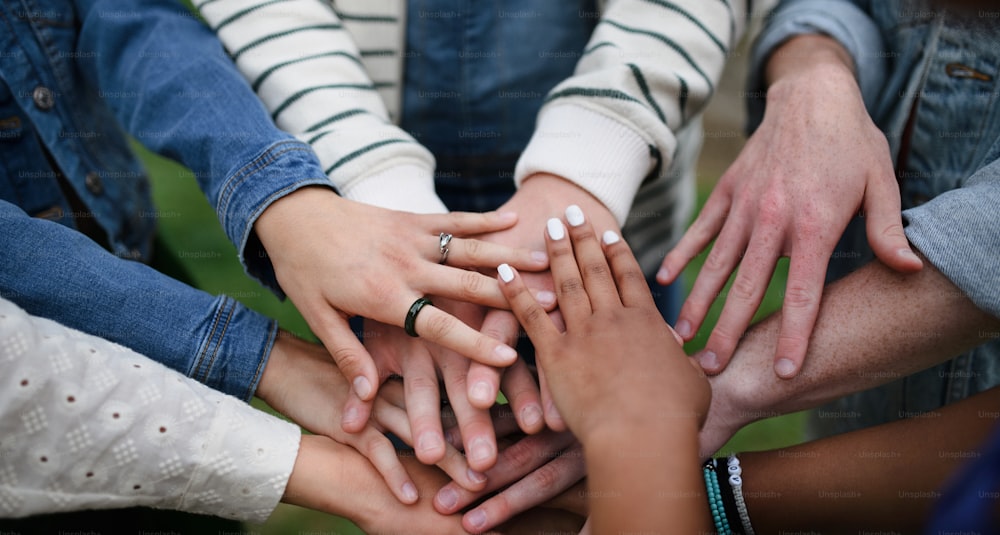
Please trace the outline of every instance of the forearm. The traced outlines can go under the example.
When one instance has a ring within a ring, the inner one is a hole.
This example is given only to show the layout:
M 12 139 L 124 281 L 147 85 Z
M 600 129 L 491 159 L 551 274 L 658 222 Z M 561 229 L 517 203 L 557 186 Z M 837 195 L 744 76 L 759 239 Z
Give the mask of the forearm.
M 784 78 L 807 75 L 814 69 L 827 67 L 834 68 L 853 76 L 854 70 L 854 62 L 847 50 L 833 38 L 823 35 L 801 35 L 792 38 L 775 50 L 766 64 L 765 73 L 765 79 L 768 86 L 772 86 Z
M 713 415 L 736 414 L 745 421 L 814 407 L 847 394 L 860 391 L 898 379 L 952 358 L 966 350 L 990 341 L 982 333 L 996 331 L 1000 320 L 980 310 L 940 272 L 927 262 L 921 271 L 910 274 L 897 274 L 876 261 L 826 288 L 816 324 L 801 373 L 791 380 L 780 379 L 772 372 L 771 361 L 776 346 L 781 311 L 751 328 L 744 337 L 731 363 L 723 373 L 713 378 Z
M 694 418 L 663 418 L 663 425 L 641 427 L 637 426 L 609 425 L 584 442 L 588 477 L 586 493 L 595 533 L 629 532 L 642 533 L 660 532 L 667 526 L 678 533 L 707 533 L 711 524 L 703 476 L 698 459 L 697 422 Z
M 984 410 L 993 415 L 1000 400 L 1000 389 L 996 388 L 956 403 L 924 417 L 909 419 L 813 442 L 787 449 L 741 455 L 745 496 L 750 517 L 757 532 L 766 533 L 821 527 L 831 530 L 916 533 L 921 530 L 948 477 L 964 463 L 978 456 L 977 451 L 997 422 L 996 418 L 983 417 Z

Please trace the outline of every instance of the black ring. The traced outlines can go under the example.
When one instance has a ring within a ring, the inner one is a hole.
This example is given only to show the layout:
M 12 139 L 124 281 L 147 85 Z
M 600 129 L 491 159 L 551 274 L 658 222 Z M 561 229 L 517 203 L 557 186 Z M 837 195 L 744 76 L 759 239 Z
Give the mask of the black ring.
M 407 334 L 412 337 L 419 337 L 419 336 L 415 329 L 415 324 L 417 316 L 425 305 L 433 305 L 432 301 L 425 297 L 421 297 L 414 302 L 410 307 L 405 319 L 404 328 Z

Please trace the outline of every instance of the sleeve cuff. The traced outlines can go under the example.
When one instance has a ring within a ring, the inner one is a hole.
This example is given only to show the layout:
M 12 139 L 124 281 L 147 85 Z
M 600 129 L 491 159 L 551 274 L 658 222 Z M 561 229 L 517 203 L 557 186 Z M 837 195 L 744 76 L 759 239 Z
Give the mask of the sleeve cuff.
M 519 187 L 525 178 L 540 172 L 550 173 L 570 180 L 600 200 L 614 215 L 620 225 L 624 225 L 638 188 L 654 166 L 649 143 L 635 131 L 620 122 L 605 115 L 578 105 L 568 104 L 542 109 L 534 134 L 515 168 L 515 182 Z
M 212 310 L 197 327 L 194 340 L 201 340 L 187 372 L 188 376 L 214 389 L 248 402 L 254 395 L 278 333 L 277 322 L 250 309 L 228 296 L 219 296 L 214 300 Z
M 284 140 L 274 144 L 228 178 L 221 189 L 217 210 L 224 229 L 232 242 L 236 245 L 240 259 L 248 275 L 268 287 L 283 300 L 284 295 L 277 282 L 271 263 L 253 229 L 256 220 L 273 202 L 303 187 L 310 186 L 320 186 L 336 189 L 322 170 L 316 157 L 309 145 L 297 140 Z
M 879 54 L 885 47 L 879 28 L 871 18 L 857 6 L 850 3 L 832 0 L 807 0 L 796 2 L 791 2 L 775 11 L 753 46 L 750 61 L 751 69 L 748 77 L 747 92 L 748 119 L 747 129 L 750 133 L 762 122 L 766 101 L 766 89 L 764 74 L 767 62 L 774 50 L 792 37 L 808 34 L 824 34 L 836 40 L 850 53 L 855 65 L 855 74 L 867 109 L 873 110 L 885 81 L 886 54 Z
M 983 311 L 1000 318 L 1000 286 L 996 283 L 1000 278 L 1000 265 L 996 260 L 1000 255 L 1000 234 L 996 231 L 998 224 L 997 206 L 1000 202 L 1000 162 L 996 162 L 980 171 L 974 179 L 987 174 L 994 176 L 989 181 L 980 180 L 973 184 L 973 179 L 964 187 L 941 194 L 925 204 L 903 211 L 904 220 L 908 223 L 905 229 L 906 236 L 925 257 Z
M 437 213 L 447 213 L 448 209 L 436 194 L 433 173 L 425 166 L 415 163 L 404 163 L 377 170 L 369 175 L 359 178 L 342 187 L 342 195 L 348 199 L 388 209 L 426 214 Z

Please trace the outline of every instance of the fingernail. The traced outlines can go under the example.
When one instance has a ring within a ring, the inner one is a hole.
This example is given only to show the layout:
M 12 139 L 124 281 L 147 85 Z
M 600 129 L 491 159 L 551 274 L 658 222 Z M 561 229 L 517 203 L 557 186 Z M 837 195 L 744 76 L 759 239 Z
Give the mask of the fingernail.
M 417 501 L 419 497 L 417 491 L 416 487 L 410 482 L 406 482 L 402 487 L 402 493 L 404 497 L 407 501 L 412 502 Z
M 469 468 L 467 471 L 467 476 L 469 479 L 471 481 L 478 484 L 482 483 L 486 481 L 487 477 L 486 475 L 482 473 Z
M 537 405 L 531 404 L 523 408 L 521 412 L 521 418 L 525 426 L 532 427 L 539 423 L 543 417 L 542 409 Z
M 488 461 L 493 455 L 493 448 L 489 441 L 484 438 L 478 438 L 473 440 L 472 444 L 470 446 L 469 458 L 473 461 L 478 462 Z
M 543 264 L 548 262 L 548 257 L 546 253 L 542 251 L 534 251 L 530 253 L 531 260 L 539 264 Z
M 444 447 L 441 437 L 437 434 L 432 432 L 425 432 L 420 437 L 417 444 L 417 448 L 421 451 L 428 452 L 440 449 Z
M 909 248 L 903 248 L 898 251 L 898 255 L 903 258 L 908 259 L 912 259 L 920 261 L 918 256 Z
M 565 236 L 564 226 L 560 220 L 556 218 L 552 218 L 547 221 L 547 231 L 549 235 L 552 240 L 562 240 Z
M 349 407 L 344 413 L 342 418 L 343 422 L 348 424 L 356 422 L 359 418 L 359 410 L 355 407 Z
M 556 295 L 552 292 L 542 290 L 544 291 L 538 291 L 535 295 L 536 300 L 543 306 L 548 306 L 556 303 Z
M 357 376 L 353 381 L 353 387 L 355 391 L 361 399 L 366 399 L 370 394 L 372 389 L 371 384 L 368 379 L 363 376 Z
M 780 358 L 775 363 L 774 368 L 777 374 L 778 375 L 783 378 L 790 378 L 796 371 L 794 363 L 789 358 Z
M 458 501 L 458 494 L 453 490 L 449 488 L 445 488 L 438 492 L 437 496 L 437 500 L 440 505 L 446 509 L 450 510 L 456 506 Z
M 483 527 L 487 520 L 486 514 L 481 510 L 477 509 L 472 511 L 466 515 L 468 521 L 473 527 L 478 529 Z
M 494 401 L 491 397 L 492 388 L 488 383 L 481 381 L 474 384 L 471 388 L 469 394 L 470 399 L 480 401 L 485 403 Z
M 703 369 L 710 371 L 713 371 L 717 369 L 719 364 L 718 356 L 714 352 L 710 351 L 706 351 L 698 356 L 698 360 Z
M 617 243 L 620 239 L 619 235 L 613 231 L 608 230 L 603 233 L 602 240 L 607 245 L 611 245 Z
M 508 283 L 512 281 L 514 277 L 513 271 L 507 263 L 499 265 L 497 269 L 500 277 L 503 281 Z
M 661 267 L 658 271 L 655 278 L 659 281 L 664 281 L 669 280 L 670 272 L 666 267 Z
M 503 222 L 508 223 L 516 221 L 518 217 L 516 212 L 507 211 L 499 213 L 499 219 Z
M 675 327 L 675 330 L 682 338 L 687 339 L 691 336 L 691 332 L 692 328 L 690 322 L 686 320 L 679 320 Z
M 502 361 L 512 361 L 517 358 L 517 354 L 516 350 L 504 344 L 496 346 L 494 351 L 495 355 Z
M 585 219 L 584 215 L 582 211 L 579 206 L 575 205 L 571 205 L 565 209 L 565 214 L 566 218 L 569 224 L 574 227 L 580 226 L 584 223 Z

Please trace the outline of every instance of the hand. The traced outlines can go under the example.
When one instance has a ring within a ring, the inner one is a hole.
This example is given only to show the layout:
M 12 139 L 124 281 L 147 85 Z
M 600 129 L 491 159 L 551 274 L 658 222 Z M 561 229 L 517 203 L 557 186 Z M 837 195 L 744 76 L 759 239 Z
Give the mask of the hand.
M 590 214 L 595 224 L 619 233 L 620 229 L 613 215 L 600 201 L 572 182 L 556 175 L 538 173 L 525 179 L 513 197 L 498 210 L 505 212 L 510 211 L 518 214 L 518 222 L 512 227 L 483 234 L 478 237 L 487 242 L 539 251 L 544 250 L 545 244 L 541 230 L 547 219 L 560 215 L 567 204 L 576 204 Z M 493 332 L 497 339 L 504 340 L 517 335 L 510 313 L 504 310 L 493 310 L 488 313 L 483 325 L 483 331 Z M 545 421 L 549 428 L 559 431 L 567 429 L 550 396 L 544 371 L 538 370 Z M 550 272 L 523 273 L 527 285 L 534 291 L 550 294 L 554 289 Z M 557 313 L 552 316 L 557 325 L 562 326 L 562 320 Z
M 516 413 L 522 429 L 528 433 L 539 432 L 544 425 L 537 384 L 522 359 L 502 371 L 474 363 L 440 346 L 407 336 L 400 328 L 366 320 L 365 345 L 376 363 L 380 377 L 396 374 L 402 376 L 406 394 L 405 406 L 415 441 L 412 445 L 418 458 L 427 465 L 439 462 L 445 451 L 445 441 L 442 433 L 438 376 L 443 377 L 451 406 L 459 416 L 459 423 L 467 452 L 484 452 L 480 454 L 470 454 L 469 462 L 477 470 L 487 470 L 496 460 L 496 445 L 487 410 L 495 403 L 498 389 L 502 388 Z M 440 300 L 437 305 L 475 328 L 482 324 L 482 308 L 475 305 Z M 345 410 L 344 429 L 352 432 L 362 427 L 368 419 L 369 405 L 353 397 Z M 474 396 L 466 396 L 466 384 L 472 384 L 468 391 L 478 394 L 484 389 L 487 399 L 481 400 Z M 513 345 L 514 339 L 498 340 Z M 514 324 L 512 331 L 517 334 L 516 319 Z M 487 331 L 487 336 L 497 336 Z
M 458 515 L 442 516 L 431 507 L 431 493 L 447 480 L 447 476 L 435 468 L 423 466 L 411 459 L 403 459 L 406 468 L 413 475 L 419 499 L 413 505 L 403 505 L 398 502 L 366 459 L 355 451 L 326 437 L 317 435 L 304 435 L 282 501 L 348 518 L 358 524 L 367 533 L 391 533 L 464 534 Z
M 527 290 L 522 280 L 510 266 L 500 266 L 501 289 L 510 302 L 513 311 L 535 345 L 539 366 L 545 370 L 555 403 L 571 429 L 585 447 L 596 434 L 607 432 L 608 422 L 617 422 L 626 428 L 661 427 L 664 419 L 694 419 L 700 425 L 709 406 L 710 390 L 704 375 L 693 360 L 686 357 L 674 333 L 664 322 L 656 309 L 643 275 L 628 246 L 613 231 L 604 234 L 607 258 L 579 207 L 572 206 L 566 210 L 571 239 L 566 238 L 566 228 L 559 219 L 551 219 L 547 225 L 547 243 L 559 305 L 566 324 L 566 332 L 561 334 Z M 656 399 L 656 411 L 651 405 Z
M 492 213 L 484 214 L 419 215 L 382 209 L 346 200 L 323 188 L 306 187 L 276 201 L 260 216 L 254 227 L 273 264 L 278 281 L 332 355 L 362 401 L 374 398 L 379 380 L 374 363 L 348 327 L 346 317 L 360 315 L 395 326 L 403 326 L 408 309 L 416 299 L 430 294 L 497 307 L 507 306 L 494 281 L 479 273 L 448 266 L 481 267 L 511 259 L 526 269 L 544 269 L 548 263 L 543 254 L 470 240 L 452 239 L 447 267 L 440 265 L 439 232 L 449 232 L 462 236 L 504 229 L 516 223 L 516 215 Z M 478 361 L 495 366 L 508 366 L 517 358 L 515 350 L 472 329 L 454 317 L 434 307 L 425 307 L 416 318 L 415 329 L 422 337 Z
M 528 436 L 501 450 L 497 464 L 486 473 L 487 486 L 479 491 L 470 491 L 453 482 L 446 485 L 438 492 L 434 500 L 434 508 L 443 514 L 453 514 L 480 500 L 484 497 L 489 497 L 464 514 L 462 520 L 463 526 L 472 533 L 495 527 L 524 512 L 547 503 L 583 479 L 586 471 L 581 446 L 569 432 L 559 433 L 547 430 L 537 435 Z
M 349 384 L 323 347 L 303 341 L 282 330 L 277 338 L 257 389 L 257 396 L 273 408 L 309 431 L 326 436 L 353 447 L 364 455 L 385 479 L 386 483 L 399 500 L 405 503 L 415 503 L 418 499 L 416 487 L 401 463 L 391 442 L 383 433 L 368 422 L 353 434 L 343 431 L 340 425 L 341 411 L 350 394 Z
M 717 239 L 680 313 L 676 328 L 684 340 L 690 340 L 703 322 L 711 304 L 739 263 L 739 270 L 729 292 L 723 312 L 698 360 L 709 374 L 723 371 L 763 297 L 779 256 L 791 257 L 784 301 L 785 316 L 774 360 L 775 373 L 784 379 L 796 376 L 801 368 L 818 312 L 828 261 L 846 226 L 861 209 L 865 215 L 868 240 L 877 257 L 898 271 L 917 271 L 922 265 L 907 243 L 901 221 L 899 192 L 885 135 L 870 120 L 853 74 L 852 62 L 837 42 L 827 37 L 805 36 L 791 40 L 774 53 L 768 71 L 774 81 L 768 89 L 765 117 L 734 163 L 720 179 L 701 212 L 677 246 L 665 258 L 657 278 L 662 285 L 672 283 L 687 264 L 713 240 Z

